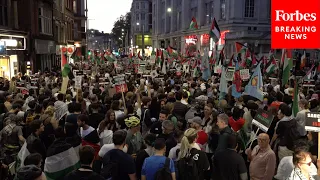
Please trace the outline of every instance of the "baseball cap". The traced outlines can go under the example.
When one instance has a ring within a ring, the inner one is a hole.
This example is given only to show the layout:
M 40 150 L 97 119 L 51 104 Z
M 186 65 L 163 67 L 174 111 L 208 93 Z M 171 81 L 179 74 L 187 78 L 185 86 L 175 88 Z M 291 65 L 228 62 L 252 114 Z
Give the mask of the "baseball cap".
M 200 125 L 201 125 L 202 121 L 202 119 L 200 117 L 197 116 L 193 117 L 193 118 L 188 120 L 188 123 L 196 123 Z

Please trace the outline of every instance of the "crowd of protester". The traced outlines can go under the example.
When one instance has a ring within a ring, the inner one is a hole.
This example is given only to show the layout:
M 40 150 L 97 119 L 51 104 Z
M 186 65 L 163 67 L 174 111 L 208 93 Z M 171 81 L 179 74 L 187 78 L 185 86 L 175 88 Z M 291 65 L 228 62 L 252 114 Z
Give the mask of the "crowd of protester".
M 1 166 L 0 179 L 35 180 L 53 179 L 58 180 L 92 179 L 135 180 L 211 180 L 273 180 L 309 180 L 318 179 L 317 163 L 318 143 L 317 133 L 305 131 L 305 112 L 319 112 L 318 85 L 308 91 L 300 89 L 299 112 L 295 118 L 292 113 L 293 87 L 289 85 L 285 87 L 273 86 L 266 80 L 265 85 L 265 100 L 261 101 L 246 95 L 234 99 L 229 92 L 224 98 L 219 98 L 219 78 L 214 76 L 208 82 L 200 78 L 180 77 L 173 75 L 166 75 L 162 81 L 136 75 L 126 76 L 128 92 L 111 94 L 112 82 L 106 86 L 99 85 L 98 78 L 91 78 L 84 75 L 82 89 L 75 91 L 74 82 L 70 80 L 66 94 L 60 93 L 61 79 L 58 74 L 48 72 L 37 75 L 37 88 L 22 94 L 16 84 L 20 82 L 27 84 L 29 77 L 19 75 L 10 81 L 1 78 L 0 87 L 0 139 L 1 145 L 0 154 Z M 267 132 L 258 129 L 252 122 L 259 108 L 273 113 L 274 119 Z

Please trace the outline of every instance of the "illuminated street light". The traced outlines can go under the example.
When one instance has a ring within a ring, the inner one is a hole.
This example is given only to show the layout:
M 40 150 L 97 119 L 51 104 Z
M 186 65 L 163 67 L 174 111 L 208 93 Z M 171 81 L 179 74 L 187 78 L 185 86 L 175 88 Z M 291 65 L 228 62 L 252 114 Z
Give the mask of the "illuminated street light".
M 138 21 L 136 24 L 138 27 L 140 25 Z
M 167 12 L 172 12 L 172 9 L 171 8 L 167 8 Z
M 124 29 L 121 30 L 124 31 Z

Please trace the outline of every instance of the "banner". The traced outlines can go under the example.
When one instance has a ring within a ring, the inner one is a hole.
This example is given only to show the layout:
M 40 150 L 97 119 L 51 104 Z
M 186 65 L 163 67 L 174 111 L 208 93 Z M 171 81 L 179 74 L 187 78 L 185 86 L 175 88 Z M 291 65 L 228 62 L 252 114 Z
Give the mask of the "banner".
M 310 112 L 306 113 L 306 115 L 305 130 L 307 131 L 320 132 L 320 113 L 318 112 Z
M 274 116 L 271 112 L 265 111 L 261 109 L 258 109 L 257 113 L 252 122 L 252 124 L 256 125 L 258 128 L 265 132 L 267 132 L 273 120 Z

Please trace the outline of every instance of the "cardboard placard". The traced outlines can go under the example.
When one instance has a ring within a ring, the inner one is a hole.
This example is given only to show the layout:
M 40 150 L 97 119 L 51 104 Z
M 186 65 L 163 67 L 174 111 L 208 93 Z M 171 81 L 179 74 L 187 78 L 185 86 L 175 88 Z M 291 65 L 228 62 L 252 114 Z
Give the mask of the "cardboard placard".
M 81 89 L 82 76 L 75 76 L 75 88 L 77 89 Z
M 318 112 L 308 112 L 306 113 L 305 130 L 307 131 L 320 132 L 320 113 Z
M 227 71 L 226 72 L 225 77 L 227 81 L 233 81 L 234 74 L 235 70 L 235 67 L 228 67 Z
M 248 80 L 250 78 L 250 74 L 249 69 L 241 69 L 240 72 L 240 78 L 243 80 Z
M 223 73 L 222 72 L 222 66 L 220 65 L 216 66 L 214 68 L 214 73 L 219 74 Z
M 126 84 L 120 84 L 122 85 L 117 85 L 115 86 L 116 90 L 116 93 L 122 93 L 120 92 L 124 93 L 128 91 L 128 89 Z
M 115 85 L 118 85 L 125 84 L 125 75 L 124 74 L 120 74 L 122 75 L 114 76 L 113 78 L 115 81 Z
M 257 112 L 257 113 L 252 122 L 252 124 L 256 125 L 258 128 L 265 132 L 267 132 L 273 120 L 274 116 L 271 112 L 265 111 L 261 109 L 260 108 Z

